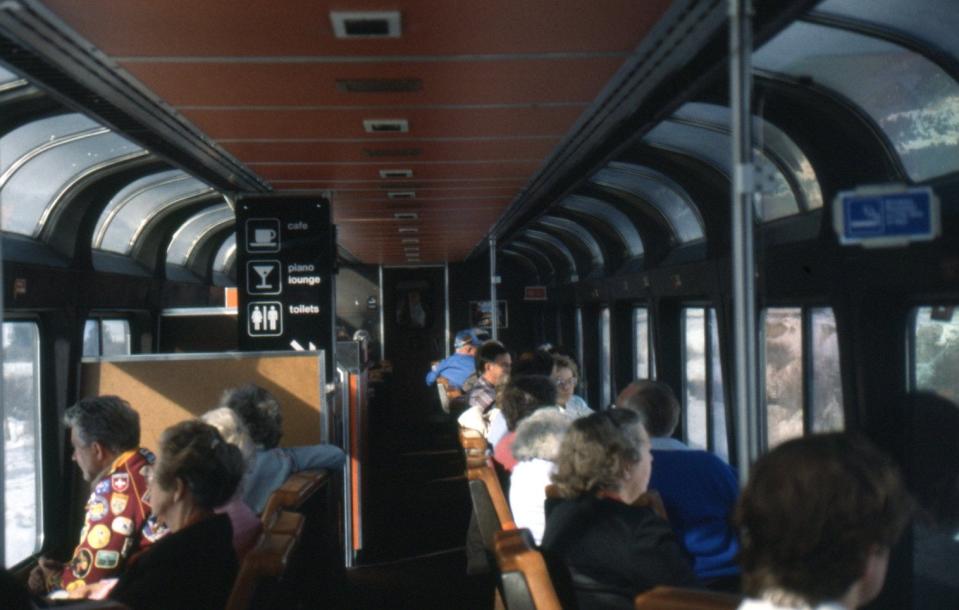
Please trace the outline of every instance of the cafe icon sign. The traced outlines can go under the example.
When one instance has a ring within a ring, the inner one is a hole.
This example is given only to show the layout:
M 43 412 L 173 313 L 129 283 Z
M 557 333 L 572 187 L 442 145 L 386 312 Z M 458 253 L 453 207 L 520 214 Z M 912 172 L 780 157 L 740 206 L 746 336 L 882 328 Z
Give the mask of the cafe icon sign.
M 280 251 L 280 220 L 276 218 L 251 218 L 246 221 L 246 246 L 247 252 L 256 253 L 274 253 Z

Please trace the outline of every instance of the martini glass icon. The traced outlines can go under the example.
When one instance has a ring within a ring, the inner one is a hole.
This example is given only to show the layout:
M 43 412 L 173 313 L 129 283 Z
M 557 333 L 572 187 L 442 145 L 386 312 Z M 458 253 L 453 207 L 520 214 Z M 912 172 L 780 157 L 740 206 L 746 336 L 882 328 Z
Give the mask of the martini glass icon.
M 252 267 L 254 271 L 260 278 L 260 282 L 256 286 L 257 289 L 269 289 L 273 288 L 272 284 L 268 283 L 266 279 L 274 269 L 274 265 L 253 265 Z

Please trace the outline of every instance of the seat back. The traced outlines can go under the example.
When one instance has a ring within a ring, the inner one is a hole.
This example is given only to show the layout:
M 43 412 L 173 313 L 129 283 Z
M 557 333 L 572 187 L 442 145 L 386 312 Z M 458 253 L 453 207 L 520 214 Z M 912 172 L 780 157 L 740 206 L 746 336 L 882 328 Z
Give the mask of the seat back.
M 491 508 L 500 529 L 514 529 L 515 525 L 509 505 L 495 470 L 486 457 L 482 466 L 468 468 L 467 477 L 470 482 L 471 495 L 474 499 L 473 504 L 479 518 L 480 510 L 488 512 Z M 486 499 L 480 496 L 481 506 L 477 506 L 477 499 L 472 490 L 480 488 L 474 483 L 480 483 L 486 492 Z
M 667 513 L 660 494 L 654 490 L 647 490 L 632 503 L 632 506 L 647 507 L 651 509 L 661 518 L 668 521 Z M 548 484 L 545 490 L 546 498 L 551 499 L 556 499 L 561 498 L 558 487 L 554 484 Z
M 500 573 L 504 599 L 507 610 L 561 610 L 561 605 L 542 554 L 534 548 L 531 535 L 527 528 L 499 531 L 495 537 L 495 556 Z
M 475 430 L 461 427 L 459 430 L 459 440 L 464 453 L 464 457 L 466 462 L 467 475 L 469 475 L 469 469 L 484 466 L 487 462 L 487 453 L 488 444 L 484 436 L 479 432 Z
M 437 379 L 436 386 L 442 410 L 446 413 L 450 413 L 450 402 L 446 380 L 441 377 Z
M 274 525 L 282 522 L 285 531 L 264 530 L 257 545 L 245 556 L 225 610 L 248 610 L 252 608 L 258 590 L 268 581 L 278 581 L 284 574 L 302 533 L 305 520 L 303 516 L 292 512 L 288 512 L 274 520 Z
M 298 472 L 290 476 L 270 497 L 261 515 L 261 521 L 266 529 L 275 518 L 278 511 L 283 510 L 297 510 L 301 507 L 326 484 L 330 477 L 329 472 L 322 470 L 309 470 Z
M 743 597 L 726 593 L 713 592 L 697 589 L 687 589 L 661 586 L 639 595 L 635 598 L 634 605 L 635 610 L 734 610 L 741 604 Z

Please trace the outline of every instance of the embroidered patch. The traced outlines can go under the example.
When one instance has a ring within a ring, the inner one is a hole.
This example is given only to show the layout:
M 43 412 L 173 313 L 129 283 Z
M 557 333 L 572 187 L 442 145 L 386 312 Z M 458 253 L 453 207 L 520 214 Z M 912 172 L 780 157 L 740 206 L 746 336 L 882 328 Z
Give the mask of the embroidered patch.
M 134 525 L 131 519 L 124 517 L 116 517 L 113 521 L 111 527 L 113 531 L 124 536 L 129 536 L 133 534 L 134 529 Z
M 94 492 L 96 494 L 104 494 L 108 492 L 110 488 L 110 482 L 108 479 L 104 479 L 99 481 L 96 486 Z
M 162 534 L 162 527 L 158 525 L 155 517 L 151 516 L 146 522 L 142 530 L 142 534 L 145 539 L 151 542 L 156 541 Z
M 124 472 L 122 473 L 116 473 L 111 476 L 111 484 L 114 491 L 121 492 L 125 492 L 129 487 L 129 474 Z
M 112 569 L 118 566 L 120 557 L 120 554 L 116 551 L 102 550 L 97 552 L 95 559 L 95 567 L 103 569 Z
M 90 546 L 95 549 L 100 549 L 104 547 L 109 543 L 111 536 L 110 529 L 105 525 L 100 524 L 93 527 L 87 537 L 87 541 Z
M 153 464 L 155 460 L 155 455 L 149 450 L 145 448 L 141 448 L 139 452 L 146 460 L 148 464 Z
M 113 514 L 118 515 L 122 514 L 127 506 L 129 496 L 121 493 L 114 493 L 110 500 L 110 507 Z
M 76 579 L 84 579 L 90 572 L 92 561 L 92 555 L 88 549 L 79 549 L 70 563 L 71 572 Z
M 99 521 L 107 515 L 109 505 L 104 497 L 95 495 L 88 504 L 87 509 L 87 516 L 89 521 Z
M 72 582 L 67 584 L 65 590 L 68 592 L 72 591 L 86 585 L 85 580 L 79 579 L 81 580 L 75 580 Z

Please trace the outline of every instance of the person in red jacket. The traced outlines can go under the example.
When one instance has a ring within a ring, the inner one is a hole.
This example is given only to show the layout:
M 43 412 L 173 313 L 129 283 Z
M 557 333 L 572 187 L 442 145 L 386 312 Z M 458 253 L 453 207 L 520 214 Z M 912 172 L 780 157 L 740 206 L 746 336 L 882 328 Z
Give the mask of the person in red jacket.
M 30 575 L 29 586 L 32 592 L 41 594 L 63 589 L 69 591 L 104 579 L 117 577 L 130 554 L 149 544 L 157 535 L 148 520 L 151 510 L 143 499 L 154 460 L 153 453 L 139 447 L 140 435 L 139 416 L 124 399 L 114 396 L 102 396 L 83 400 L 66 410 L 63 423 L 69 428 L 74 460 L 82 472 L 84 480 L 91 483 L 91 492 L 87 502 L 84 526 L 71 560 L 66 563 L 42 557 Z

